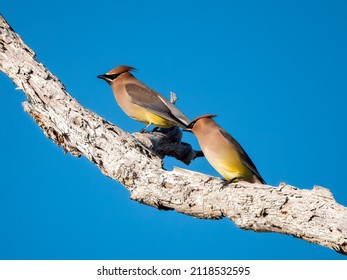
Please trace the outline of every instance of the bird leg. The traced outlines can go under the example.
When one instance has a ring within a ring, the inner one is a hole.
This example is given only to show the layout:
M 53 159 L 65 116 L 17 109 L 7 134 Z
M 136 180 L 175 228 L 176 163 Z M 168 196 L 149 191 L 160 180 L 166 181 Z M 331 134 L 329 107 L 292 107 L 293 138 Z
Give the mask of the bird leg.
M 223 189 L 229 185 L 229 184 L 234 183 L 241 181 L 242 181 L 243 178 L 241 176 L 237 176 L 233 178 L 228 180 L 224 180 L 222 184 L 222 189 Z
M 150 124 L 147 124 L 144 128 L 140 130 L 140 134 L 141 133 L 145 132 L 148 127 L 152 125 L 152 123 L 148 123 Z

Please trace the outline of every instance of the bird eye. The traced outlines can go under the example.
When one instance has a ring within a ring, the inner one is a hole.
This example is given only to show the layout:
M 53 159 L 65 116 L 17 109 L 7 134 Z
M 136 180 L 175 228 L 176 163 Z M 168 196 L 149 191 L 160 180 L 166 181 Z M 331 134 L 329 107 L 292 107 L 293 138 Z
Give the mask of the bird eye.
M 116 79 L 120 74 L 111 74 L 106 76 L 108 77 L 108 78 L 112 80 Z

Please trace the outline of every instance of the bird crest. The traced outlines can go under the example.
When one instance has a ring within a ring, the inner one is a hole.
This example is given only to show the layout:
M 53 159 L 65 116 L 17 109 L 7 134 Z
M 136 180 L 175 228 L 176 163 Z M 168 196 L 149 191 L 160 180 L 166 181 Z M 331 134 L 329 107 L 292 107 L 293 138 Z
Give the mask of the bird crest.
M 193 127 L 198 120 L 202 118 L 210 118 L 210 119 L 218 116 L 215 114 L 205 114 L 200 116 L 199 116 L 194 119 L 188 124 L 187 128 L 188 130 L 193 128 Z
M 135 71 L 136 69 L 134 67 L 123 65 L 119 66 L 118 66 L 114 68 L 107 73 L 108 75 L 113 74 L 118 74 L 118 75 L 126 72 Z

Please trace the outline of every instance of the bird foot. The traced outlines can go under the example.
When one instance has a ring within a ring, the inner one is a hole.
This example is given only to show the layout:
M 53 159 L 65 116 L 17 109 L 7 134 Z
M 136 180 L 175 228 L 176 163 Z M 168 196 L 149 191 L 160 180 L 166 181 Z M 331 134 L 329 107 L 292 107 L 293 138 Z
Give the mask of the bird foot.
M 233 178 L 228 180 L 224 180 L 222 184 L 222 188 L 220 189 L 223 189 L 228 186 L 229 186 L 229 184 L 238 182 L 242 180 L 242 177 L 238 176 L 237 176 Z

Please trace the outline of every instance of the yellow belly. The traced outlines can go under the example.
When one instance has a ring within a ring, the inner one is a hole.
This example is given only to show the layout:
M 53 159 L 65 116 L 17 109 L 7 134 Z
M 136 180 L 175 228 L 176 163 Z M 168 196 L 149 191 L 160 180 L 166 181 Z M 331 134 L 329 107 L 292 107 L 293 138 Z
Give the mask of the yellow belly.
M 242 180 L 254 183 L 254 179 L 252 174 L 248 167 L 244 165 L 237 153 L 233 153 L 233 152 L 225 154 L 212 154 L 205 152 L 206 158 L 215 169 L 221 175 L 227 180 L 231 180 L 235 178 L 240 178 L 239 181 L 243 181 Z
M 152 124 L 158 127 L 165 128 L 169 128 L 176 125 L 173 122 L 157 115 L 151 112 L 146 109 L 135 104 L 134 103 L 131 107 L 126 109 L 122 108 L 125 113 L 130 117 L 140 122 L 147 124 L 151 123 Z

